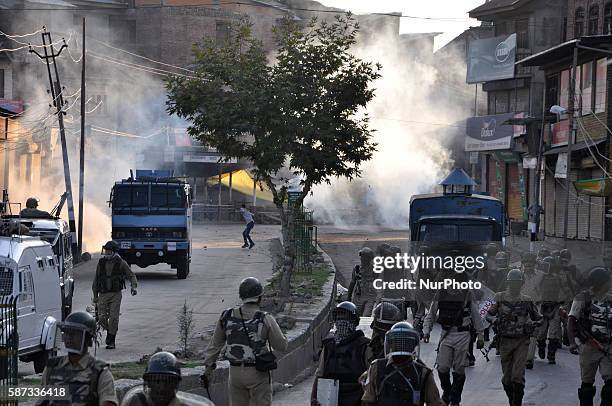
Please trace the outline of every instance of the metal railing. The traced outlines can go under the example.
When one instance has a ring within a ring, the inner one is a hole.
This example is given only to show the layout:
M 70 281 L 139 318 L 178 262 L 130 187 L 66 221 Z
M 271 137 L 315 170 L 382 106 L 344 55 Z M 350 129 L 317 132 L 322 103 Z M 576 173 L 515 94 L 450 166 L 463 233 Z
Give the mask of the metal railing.
M 313 224 L 312 211 L 308 211 L 301 209 L 296 214 L 293 219 L 294 223 L 293 228 L 293 234 L 292 243 L 294 244 L 295 260 L 295 272 L 311 272 L 311 256 L 317 252 L 317 246 L 318 232 L 317 227 Z
M 6 388 L 9 386 L 16 386 L 18 383 L 18 354 L 19 342 L 17 326 L 17 296 L 4 296 L 0 298 L 0 388 Z M 17 401 L 2 401 L 0 404 L 5 405 L 18 405 Z

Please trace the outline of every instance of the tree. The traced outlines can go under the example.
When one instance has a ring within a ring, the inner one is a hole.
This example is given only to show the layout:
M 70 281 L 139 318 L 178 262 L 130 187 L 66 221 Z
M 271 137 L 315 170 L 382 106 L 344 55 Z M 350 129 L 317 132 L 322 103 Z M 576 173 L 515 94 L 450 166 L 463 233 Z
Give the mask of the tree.
M 377 146 L 373 142 L 367 114 L 359 115 L 375 94 L 370 84 L 380 76 L 380 65 L 360 60 L 350 53 L 350 48 L 355 44 L 358 25 L 350 14 L 345 17 L 336 16 L 335 21 L 330 23 L 312 20 L 302 29 L 287 18 L 274 29 L 278 47 L 274 63 L 269 65 L 262 43 L 252 36 L 250 23 L 244 20 L 232 27 L 227 40 L 220 46 L 210 39 L 204 39 L 194 46 L 196 78 L 174 77 L 167 80 L 168 111 L 190 121 L 188 133 L 205 144 L 215 147 L 222 155 L 251 161 L 254 165 L 257 178 L 270 188 L 282 222 L 285 261 L 280 296 L 288 297 L 295 255 L 289 242 L 293 225 L 293 214 L 315 185 L 340 177 L 352 179 L 359 176 L 361 164 L 371 158 Z M 288 168 L 300 181 L 302 192 L 293 207 L 285 207 L 288 179 L 276 179 L 282 168 Z

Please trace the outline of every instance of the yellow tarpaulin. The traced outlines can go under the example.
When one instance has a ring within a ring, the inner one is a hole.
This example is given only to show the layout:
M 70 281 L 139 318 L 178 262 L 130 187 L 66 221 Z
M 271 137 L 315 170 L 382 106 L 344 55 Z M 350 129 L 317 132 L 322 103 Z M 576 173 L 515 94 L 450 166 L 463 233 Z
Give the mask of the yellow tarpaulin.
M 254 177 L 246 170 L 243 169 L 232 172 L 232 189 L 249 196 L 252 196 L 253 192 Z M 256 190 L 256 196 L 258 200 L 263 200 L 271 202 L 273 201 L 273 197 L 272 193 L 264 183 L 258 182 Z M 221 174 L 221 181 L 222 185 L 229 188 L 230 182 L 230 172 Z M 218 186 L 220 177 L 216 176 L 209 178 L 208 183 L 211 186 Z
M 579 180 L 574 182 L 574 184 L 579 193 L 592 196 L 612 196 L 612 178 L 596 178 L 598 179 L 583 180 Z

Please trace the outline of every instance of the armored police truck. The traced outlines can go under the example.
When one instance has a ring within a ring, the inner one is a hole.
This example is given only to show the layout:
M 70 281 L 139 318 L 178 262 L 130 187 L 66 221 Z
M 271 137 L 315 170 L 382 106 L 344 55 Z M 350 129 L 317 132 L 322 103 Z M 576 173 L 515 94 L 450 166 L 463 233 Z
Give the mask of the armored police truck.
M 172 269 L 176 269 L 178 279 L 185 279 L 189 273 L 191 257 L 191 223 L 192 225 L 190 185 L 182 180 L 174 177 L 171 171 L 136 170 L 136 176 L 116 182 L 112 189 L 109 203 L 112 209 L 112 239 L 119 244 L 121 257 L 129 263 L 142 267 L 163 263 L 169 264 Z
M 18 357 L 23 362 L 34 361 L 34 368 L 37 373 L 42 372 L 49 356 L 55 353 L 59 344 L 59 332 L 57 325 L 63 318 L 63 310 L 71 305 L 62 293 L 61 282 L 72 282 L 60 276 L 60 263 L 50 243 L 39 238 L 20 234 L 18 220 L 6 219 L 1 222 L 0 243 L 0 298 L 3 303 L 16 303 L 17 317 Z M 10 342 L 9 338 L 15 337 L 9 320 L 3 320 L 2 331 L 2 343 Z

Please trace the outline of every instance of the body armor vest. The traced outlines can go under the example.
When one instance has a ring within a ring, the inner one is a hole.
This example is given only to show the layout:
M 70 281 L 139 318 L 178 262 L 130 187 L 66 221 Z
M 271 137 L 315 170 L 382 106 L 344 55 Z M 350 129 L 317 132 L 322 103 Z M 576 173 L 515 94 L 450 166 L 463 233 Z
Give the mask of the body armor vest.
M 385 406 L 420 406 L 424 404 L 423 391 L 424 385 L 430 372 L 431 371 L 419 362 L 413 362 L 401 368 L 391 363 L 387 365 L 388 359 L 380 359 L 376 361 L 377 371 L 377 382 L 376 405 Z
M 47 385 L 51 386 L 56 385 L 67 385 L 71 397 L 70 401 L 70 405 L 77 406 L 98 406 L 99 401 L 97 391 L 99 377 L 103 370 L 109 365 L 92 357 L 85 370 L 79 371 L 75 371 L 65 367 L 59 367 L 64 357 L 50 358 L 46 366 L 49 370 Z M 50 406 L 59 405 L 63 405 L 67 401 L 50 401 L 46 404 Z
M 597 300 L 593 301 L 591 295 L 587 293 L 585 299 L 583 314 L 579 321 L 583 328 L 592 334 L 594 338 L 600 341 L 609 341 L 612 337 L 612 302 L 604 300 Z
M 499 326 L 499 331 L 502 336 L 515 338 L 528 336 L 525 331 L 525 330 L 529 316 L 529 302 L 520 299 L 512 302 L 505 300 L 501 301 L 498 308 Z
M 558 275 L 549 274 L 545 274 L 542 278 L 540 285 L 541 299 L 543 303 L 550 302 L 554 302 L 555 304 L 559 302 L 559 296 L 561 288 L 561 283 L 560 279 Z
M 463 295 L 461 301 L 456 300 L 458 295 L 450 295 L 445 291 L 441 291 L 438 301 L 438 308 L 439 312 L 437 322 L 445 328 L 456 327 L 460 327 L 464 325 L 464 320 L 471 317 L 471 305 L 469 301 L 464 300 Z
M 118 257 L 110 259 L 101 258 L 97 268 L 96 275 L 97 289 L 99 293 L 120 292 L 125 286 L 124 277 L 121 270 L 122 259 Z M 113 261 L 113 267 L 110 276 L 107 275 L 106 266 L 108 261 Z M 107 283 L 108 280 L 111 283 Z
M 232 363 L 243 363 L 249 365 L 255 365 L 255 354 L 259 355 L 263 353 L 266 346 L 266 342 L 262 337 L 262 330 L 264 323 L 265 312 L 257 311 L 254 315 L 252 319 L 245 319 L 241 318 L 239 312 L 236 318 L 233 311 L 236 309 L 228 309 L 223 313 L 221 318 L 225 330 L 226 340 L 226 350 L 225 357 Z M 249 335 L 247 338 L 247 331 Z
M 324 355 L 324 364 L 322 378 L 338 380 L 340 382 L 339 399 L 338 406 L 357 406 L 361 405 L 361 398 L 363 394 L 363 390 L 358 381 L 359 376 L 368 369 L 365 358 L 365 352 L 370 340 L 366 338 L 361 330 L 358 330 L 349 337 L 337 343 L 335 341 L 333 337 L 327 338 L 323 341 Z

